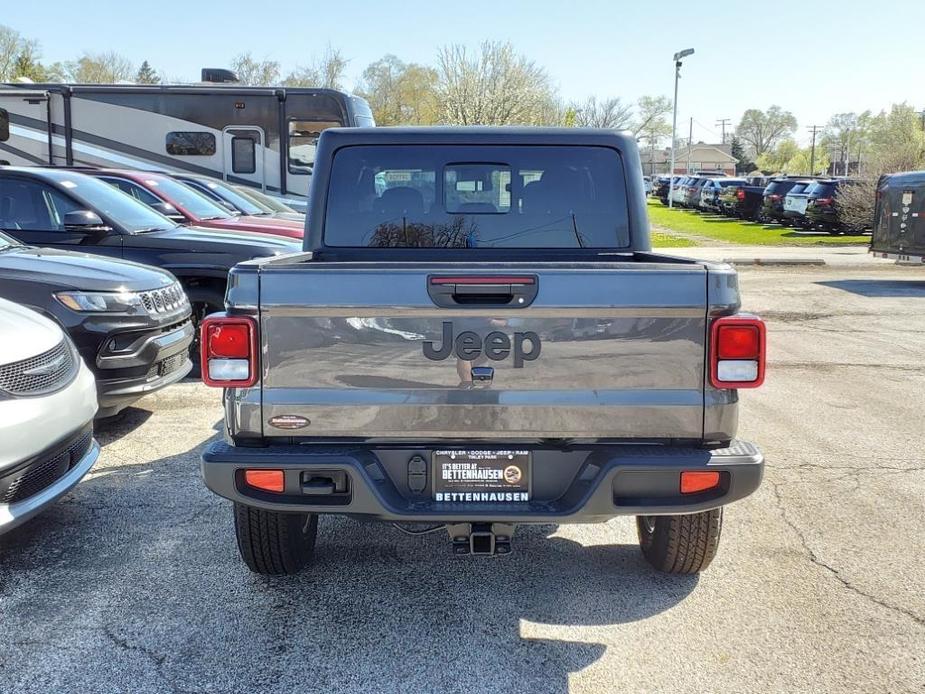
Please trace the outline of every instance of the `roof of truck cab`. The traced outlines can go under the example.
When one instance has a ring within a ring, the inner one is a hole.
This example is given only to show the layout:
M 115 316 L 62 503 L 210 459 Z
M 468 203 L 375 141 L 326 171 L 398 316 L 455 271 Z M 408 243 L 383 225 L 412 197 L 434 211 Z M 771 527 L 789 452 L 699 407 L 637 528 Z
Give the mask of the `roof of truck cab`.
M 473 144 L 593 145 L 623 148 L 636 147 L 635 139 L 629 133 L 608 129 L 548 127 L 478 126 L 403 126 L 399 127 L 328 128 L 321 133 L 321 140 L 333 141 L 337 147 L 355 144 Z

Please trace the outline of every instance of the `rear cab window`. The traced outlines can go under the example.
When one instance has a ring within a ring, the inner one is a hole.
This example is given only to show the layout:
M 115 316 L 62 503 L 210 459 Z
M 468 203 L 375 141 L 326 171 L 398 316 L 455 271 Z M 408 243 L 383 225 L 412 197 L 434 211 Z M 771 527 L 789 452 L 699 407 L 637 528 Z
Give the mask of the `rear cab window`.
M 821 198 L 831 197 L 836 191 L 837 186 L 835 181 L 829 182 L 818 182 L 815 186 L 812 192 L 812 197 Z
M 773 181 L 769 183 L 764 192 L 765 195 L 775 194 L 784 195 L 792 189 L 797 182 L 790 180 L 780 180 L 778 181 Z
M 628 214 L 623 162 L 618 150 L 603 146 L 532 146 L 451 145 L 433 146 L 358 145 L 341 147 L 334 155 L 325 211 L 324 246 L 348 248 L 626 248 L 630 246 Z

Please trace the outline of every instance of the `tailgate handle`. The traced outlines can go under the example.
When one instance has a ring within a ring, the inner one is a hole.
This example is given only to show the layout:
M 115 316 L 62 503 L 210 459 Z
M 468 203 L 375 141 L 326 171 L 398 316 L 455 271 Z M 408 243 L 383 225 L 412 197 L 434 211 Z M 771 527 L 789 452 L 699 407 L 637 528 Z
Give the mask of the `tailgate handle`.
M 477 308 L 487 306 L 502 306 L 514 308 L 524 308 L 532 304 L 538 294 L 538 278 L 534 275 L 461 275 L 457 276 L 428 276 L 428 294 L 435 305 L 446 308 Z

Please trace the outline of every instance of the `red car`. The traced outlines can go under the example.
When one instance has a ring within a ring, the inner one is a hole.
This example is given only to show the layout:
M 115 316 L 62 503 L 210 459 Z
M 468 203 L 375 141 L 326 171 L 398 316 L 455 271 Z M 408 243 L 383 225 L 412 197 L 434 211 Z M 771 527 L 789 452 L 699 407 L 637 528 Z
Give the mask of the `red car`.
M 303 222 L 267 217 L 260 217 L 234 214 L 185 184 L 167 175 L 154 172 L 108 169 L 85 169 L 83 173 L 102 179 L 157 211 L 180 223 L 229 231 L 243 231 L 272 234 L 297 239 L 303 239 Z

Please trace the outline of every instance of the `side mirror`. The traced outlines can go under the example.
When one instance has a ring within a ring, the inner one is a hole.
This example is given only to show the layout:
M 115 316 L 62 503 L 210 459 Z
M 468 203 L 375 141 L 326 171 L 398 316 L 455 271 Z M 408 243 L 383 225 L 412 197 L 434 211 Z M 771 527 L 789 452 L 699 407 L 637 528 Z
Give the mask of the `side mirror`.
M 67 230 L 91 232 L 89 231 L 96 231 L 109 230 L 101 218 L 97 213 L 87 210 L 75 210 L 65 214 L 63 221 L 64 228 Z
M 150 208 L 156 211 L 174 221 L 179 222 L 186 222 L 185 218 L 172 204 L 164 202 L 159 202 L 155 203 L 150 203 Z

